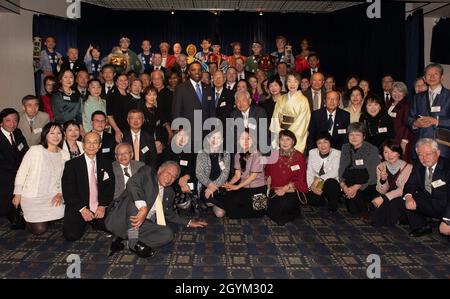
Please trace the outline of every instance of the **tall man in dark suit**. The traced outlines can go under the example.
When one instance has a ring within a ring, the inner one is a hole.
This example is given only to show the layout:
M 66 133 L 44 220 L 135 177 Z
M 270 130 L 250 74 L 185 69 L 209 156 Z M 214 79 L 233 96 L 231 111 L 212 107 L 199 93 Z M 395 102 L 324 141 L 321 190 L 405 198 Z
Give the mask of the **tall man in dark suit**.
M 323 74 L 319 72 L 316 72 L 311 76 L 310 81 L 311 87 L 304 93 L 307 98 L 310 106 L 311 112 L 315 111 L 325 106 L 326 97 L 326 93 L 324 89 L 325 78 Z
M 226 118 L 230 117 L 230 115 L 234 108 L 234 92 L 225 88 L 224 89 L 225 78 L 225 74 L 219 70 L 214 73 L 213 81 L 214 87 L 214 104 L 212 105 L 212 109 L 211 116 L 216 117 L 221 121 L 223 126 L 224 126 L 226 122 Z
M 387 74 L 382 77 L 382 82 L 381 80 L 383 92 L 382 96 L 384 104 L 385 104 L 386 108 L 388 108 L 390 107 L 392 102 L 393 102 L 392 93 L 393 84 L 395 80 L 394 79 L 392 75 L 388 74 Z
M 62 187 L 65 204 L 65 213 L 63 229 L 64 238 L 68 241 L 75 241 L 80 239 L 84 234 L 87 224 L 90 223 L 96 229 L 105 230 L 104 221 L 106 208 L 113 198 L 114 186 L 114 176 L 110 163 L 105 162 L 101 156 L 97 154 L 101 146 L 100 136 L 94 132 L 89 132 L 84 136 L 83 141 L 84 154 L 67 162 L 66 161 L 62 179 Z
M 310 53 L 310 56 L 309 54 L 308 59 L 309 69 L 306 70 L 301 73 L 301 78 L 306 78 L 310 79 L 314 73 L 319 72 L 323 73 L 323 70 L 320 66 L 319 68 L 320 61 L 318 56 L 317 53 Z
M 10 216 L 13 209 L 12 202 L 15 178 L 23 157 L 28 149 L 27 143 L 21 131 L 17 128 L 19 120 L 19 114 L 15 109 L 7 108 L 0 112 L 0 182 L 0 216 Z
M 312 112 L 309 129 L 308 142 L 308 150 L 310 150 L 317 147 L 314 140 L 320 132 L 328 131 L 332 137 L 331 142 L 331 146 L 336 149 L 341 150 L 343 144 L 348 143 L 347 134 L 346 130 L 350 122 L 350 113 L 339 108 L 340 100 L 340 96 L 338 92 L 334 91 L 329 91 L 326 95 L 326 101 L 325 99 L 326 106 L 316 111 Z
M 108 208 L 108 215 L 106 221 L 106 227 L 110 231 L 117 237 L 123 239 L 128 239 L 128 245 L 131 251 L 135 252 L 138 256 L 144 258 L 152 256 L 156 252 L 151 248 L 163 246 L 171 242 L 174 238 L 174 234 L 167 222 L 183 225 L 189 227 L 203 227 L 208 226 L 206 222 L 199 220 L 189 220 L 178 215 L 173 208 L 173 202 L 175 194 L 172 188 L 170 187 L 179 175 L 180 169 L 177 162 L 169 161 L 162 164 L 156 175 L 153 169 L 147 166 L 142 167 L 128 180 L 126 189 Z
M 144 116 L 141 110 L 133 109 L 128 112 L 128 116 L 127 120 L 130 127 L 130 130 L 124 132 L 124 136 L 123 141 L 132 145 L 133 150 L 133 154 L 134 160 L 142 162 L 150 166 L 154 169 L 158 168 L 157 167 L 157 156 L 154 137 L 146 131 L 141 130 L 144 120 Z
M 438 64 L 430 64 L 425 68 L 424 77 L 429 87 L 428 91 L 420 93 L 414 96 L 411 107 L 408 119 L 408 124 L 415 134 L 418 140 L 422 138 L 434 138 L 435 133 L 438 128 L 450 129 L 450 90 L 449 90 L 442 86 L 443 67 Z M 439 143 L 440 155 L 450 160 L 450 147 L 440 144 Z
M 115 91 L 115 84 L 114 79 L 115 75 L 116 75 L 114 66 L 110 64 L 109 64 L 102 66 L 101 74 L 103 78 L 104 82 L 102 85 L 102 89 L 101 98 L 106 100 L 109 95 Z
M 106 123 L 106 114 L 102 111 L 95 111 L 91 116 L 92 131 L 100 135 L 101 141 L 101 147 L 99 153 L 104 159 L 110 161 L 111 164 L 114 160 L 114 151 L 116 144 L 115 139 L 113 135 L 105 131 Z
M 189 65 L 189 79 L 176 87 L 173 102 L 173 120 L 175 121 L 179 118 L 184 118 L 188 120 L 190 125 L 192 145 L 195 147 L 201 145 L 203 141 L 202 138 L 207 133 L 194 132 L 196 128 L 194 126 L 194 115 L 202 112 L 198 122 L 203 126 L 203 122 L 211 116 L 211 106 L 213 105 L 214 101 L 213 91 L 211 87 L 201 83 L 201 79 L 202 75 L 201 70 L 202 68 L 200 62 L 194 62 Z
M 427 223 L 426 217 L 437 218 L 448 222 L 450 207 L 449 195 L 450 189 L 450 168 L 449 161 L 440 157 L 440 151 L 437 144 L 434 140 L 427 138 L 423 138 L 418 141 L 416 145 L 416 150 L 420 163 L 418 161 L 414 166 L 412 172 L 407 182 L 404 187 L 404 195 L 405 204 L 403 208 L 406 212 L 411 230 L 410 235 L 416 237 L 428 234 L 432 232 L 432 228 Z
M 226 74 L 226 82 L 225 87 L 228 91 L 229 90 L 233 91 L 233 93 L 236 91 L 237 87 L 237 71 L 235 67 L 231 66 L 227 69 Z

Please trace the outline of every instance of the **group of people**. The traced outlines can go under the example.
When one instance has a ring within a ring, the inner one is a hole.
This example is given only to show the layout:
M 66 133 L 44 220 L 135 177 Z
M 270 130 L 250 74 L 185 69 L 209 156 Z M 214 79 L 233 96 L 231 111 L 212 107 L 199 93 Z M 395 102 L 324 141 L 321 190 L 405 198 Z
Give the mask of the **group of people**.
M 34 234 L 43 234 L 51 221 L 64 218 L 63 235 L 68 242 L 81 239 L 88 224 L 115 236 L 111 251 L 121 250 L 126 239 L 129 249 L 142 257 L 153 256 L 155 248 L 170 242 L 175 237 L 167 222 L 194 227 L 206 227 L 205 221 L 188 217 L 175 208 L 177 199 L 184 196 L 197 197 L 204 211 L 211 208 L 215 216 L 237 219 L 267 216 L 280 226 L 300 217 L 302 205 L 325 206 L 334 214 L 342 202 L 350 213 L 364 218 L 374 225 L 386 226 L 409 224 L 412 236 L 421 236 L 432 232 L 430 219 L 437 219 L 441 234 L 450 235 L 450 179 L 449 148 L 445 133 L 450 131 L 450 93 L 442 84 L 443 68 L 437 64 L 426 66 L 423 77 L 416 80 L 416 94 L 409 99 L 406 85 L 389 75 L 382 77 L 382 97 L 372 91 L 369 81 L 350 75 L 344 89 L 339 92 L 332 75 L 324 73 L 317 53 L 310 51 L 307 39 L 301 42 L 302 52 L 295 58 L 286 51 L 286 38 L 277 37 L 277 51 L 271 54 L 276 68 L 268 70 L 262 62 L 261 43 L 255 42 L 252 48 L 254 56 L 241 56 L 239 43 L 233 43 L 233 56 L 220 55 L 220 47 L 206 39 L 201 41 L 202 52 L 182 54 L 180 44 L 174 44 L 174 55 L 170 55 L 168 43 L 160 43 L 161 53 L 150 54 L 150 41 L 142 42 L 143 53 L 134 57 L 126 38 L 120 40 L 120 53 L 126 57 L 126 64 L 113 64 L 121 55 L 109 57 L 111 64 L 98 64 L 100 55 L 95 47 L 90 47 L 91 68 L 79 64 L 72 48 L 68 53 L 68 63 L 58 62 L 54 38 L 48 37 L 40 63 L 45 93 L 39 97 L 28 95 L 22 99 L 22 113 L 8 107 L 0 112 L 0 172 L 1 176 L 0 215 L 9 216 L 21 208 L 29 231 Z M 184 55 L 185 64 L 179 62 Z

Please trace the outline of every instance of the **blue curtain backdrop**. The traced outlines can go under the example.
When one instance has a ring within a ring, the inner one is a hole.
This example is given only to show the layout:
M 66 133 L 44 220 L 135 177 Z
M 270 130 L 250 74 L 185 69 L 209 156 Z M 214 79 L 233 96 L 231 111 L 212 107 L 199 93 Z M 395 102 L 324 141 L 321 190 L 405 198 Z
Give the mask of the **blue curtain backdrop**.
M 441 18 L 433 28 L 431 49 L 430 56 L 430 61 L 437 63 L 450 64 L 450 42 L 449 44 L 450 36 L 450 19 Z
M 414 83 L 415 79 L 423 74 L 424 64 L 424 37 L 423 10 L 420 9 L 408 17 L 406 23 L 406 53 L 405 57 L 406 61 L 405 70 L 405 82 L 411 95 L 413 94 L 414 88 Z

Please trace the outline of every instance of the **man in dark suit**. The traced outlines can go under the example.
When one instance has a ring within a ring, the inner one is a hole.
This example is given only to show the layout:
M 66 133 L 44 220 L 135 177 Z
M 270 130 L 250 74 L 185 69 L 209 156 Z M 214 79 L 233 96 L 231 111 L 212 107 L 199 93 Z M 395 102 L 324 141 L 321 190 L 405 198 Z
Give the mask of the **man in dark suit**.
M 343 144 L 348 143 L 347 133 L 346 129 L 350 123 L 350 113 L 339 108 L 340 98 L 339 93 L 335 91 L 329 91 L 326 95 L 326 101 L 325 99 L 326 106 L 316 111 L 312 112 L 309 129 L 308 142 L 308 150 L 310 150 L 317 147 L 314 141 L 317 135 L 321 132 L 328 131 L 332 137 L 331 142 L 331 146 L 336 149 L 341 150 Z
M 28 146 L 26 140 L 21 131 L 17 128 L 19 120 L 19 114 L 15 109 L 9 108 L 5 108 L 0 113 L 0 183 L 0 216 L 4 217 L 7 216 L 10 218 L 13 208 L 12 202 L 15 178 L 19 167 L 25 154 L 28 150 Z
M 322 68 L 320 66 L 319 68 L 320 61 L 318 56 L 317 53 L 310 53 L 310 56 L 309 54 L 308 59 L 309 69 L 306 70 L 301 73 L 301 78 L 306 78 L 310 79 L 313 74 L 317 72 L 324 73 Z
M 154 169 L 158 168 L 157 167 L 157 156 L 155 142 L 154 137 L 146 131 L 141 130 L 144 121 L 144 117 L 143 112 L 137 109 L 133 109 L 128 112 L 128 118 L 127 118 L 130 129 L 124 132 L 123 142 L 129 143 L 133 149 L 133 160 L 140 161 L 150 166 Z
M 162 57 L 161 53 L 154 53 L 153 56 L 152 60 L 152 64 L 149 69 L 149 73 L 151 74 L 154 70 L 159 70 L 166 74 L 167 68 L 163 67 L 162 64 Z
M 237 73 L 237 81 L 244 79 L 244 80 L 248 80 L 249 76 L 253 75 L 254 74 L 245 70 L 245 65 L 244 61 L 242 57 L 238 57 L 240 58 L 236 58 L 235 62 L 235 66 Z
M 227 69 L 226 74 L 226 82 L 225 87 L 228 91 L 229 90 L 233 91 L 233 93 L 236 91 L 237 87 L 237 70 L 233 67 L 231 66 Z
M 114 175 L 111 167 L 111 163 L 105 162 L 101 156 L 97 154 L 101 146 L 100 136 L 94 132 L 89 132 L 84 136 L 83 141 L 84 154 L 67 162 L 66 161 L 62 179 L 62 188 L 65 205 L 65 213 L 63 229 L 64 238 L 68 241 L 75 241 L 80 239 L 83 235 L 87 225 L 89 223 L 96 229 L 105 231 L 104 220 L 106 208 L 113 198 L 114 186 Z
M 106 114 L 102 111 L 95 111 L 91 116 L 92 131 L 100 135 L 101 141 L 101 147 L 99 153 L 103 158 L 111 163 L 114 161 L 114 151 L 116 144 L 115 139 L 113 135 L 105 131 L 106 123 Z
M 392 93 L 393 84 L 395 80 L 394 79 L 392 75 L 388 74 L 384 75 L 382 78 L 381 84 L 382 83 L 383 94 L 382 95 L 384 105 L 385 103 L 386 108 L 388 108 L 390 107 L 392 102 L 393 102 Z
M 214 73 L 213 81 L 214 85 L 214 105 L 212 105 L 212 109 L 211 116 L 216 117 L 220 120 L 223 126 L 224 126 L 226 122 L 226 118 L 230 117 L 230 115 L 234 108 L 234 92 L 225 88 L 224 89 L 225 78 L 225 74 L 219 70 Z
M 87 71 L 86 65 L 85 64 L 83 60 L 79 58 L 79 56 L 78 49 L 74 48 L 69 48 L 67 52 L 67 56 L 66 56 L 61 59 L 60 72 L 60 73 L 66 70 L 70 70 L 74 72 L 76 75 L 80 70 L 84 70 Z
M 319 72 L 312 74 L 310 81 L 311 87 L 304 93 L 307 98 L 310 106 L 311 112 L 315 111 L 325 106 L 326 97 L 326 93 L 323 87 L 324 87 L 325 79 L 323 74 Z
M 416 136 L 417 140 L 424 138 L 434 138 L 436 130 L 439 128 L 450 129 L 450 90 L 449 90 L 442 86 L 443 67 L 438 64 L 430 64 L 425 68 L 424 77 L 429 87 L 428 91 L 420 93 L 414 96 L 411 107 L 408 119 L 408 126 L 412 129 Z M 439 143 L 439 148 L 442 156 L 445 158 L 450 159 L 450 147 Z
M 109 95 L 114 92 L 116 87 L 115 86 L 114 79 L 115 75 L 116 75 L 114 66 L 110 64 L 106 64 L 102 68 L 101 74 L 105 82 L 105 83 L 102 84 L 102 89 L 101 98 L 106 100 Z
M 180 169 L 177 162 L 169 161 L 162 164 L 156 175 L 153 169 L 147 166 L 143 166 L 127 181 L 126 191 L 121 194 L 108 208 L 108 215 L 106 221 L 106 227 L 110 231 L 119 239 L 128 239 L 128 245 L 131 251 L 135 252 L 138 256 L 144 258 L 152 256 L 156 253 L 151 247 L 158 247 L 163 246 L 171 242 L 174 238 L 174 234 L 170 227 L 168 227 L 165 221 L 190 227 L 204 227 L 208 225 L 205 221 L 189 219 L 179 216 L 173 208 L 173 203 L 175 194 L 172 188 L 170 187 L 179 175 Z
M 448 219 L 448 212 L 450 209 L 450 201 L 448 200 L 450 179 L 450 166 L 447 160 L 440 158 L 440 152 L 437 144 L 434 140 L 427 138 L 423 138 L 418 141 L 416 145 L 416 149 L 419 160 L 414 166 L 411 174 L 407 182 L 404 187 L 404 196 L 405 204 L 403 208 L 406 212 L 411 230 L 410 235 L 416 237 L 428 234 L 432 232 L 432 228 L 427 222 L 426 217 L 441 219 L 445 218 Z
M 194 114 L 196 119 L 198 118 L 201 126 L 203 126 L 203 122 L 211 116 L 211 106 L 213 105 L 214 101 L 213 91 L 211 87 L 201 83 L 201 79 L 202 75 L 201 70 L 201 64 L 198 62 L 194 62 L 189 65 L 189 74 L 190 78 L 178 86 L 175 90 L 173 102 L 173 120 L 175 121 L 179 118 L 185 118 L 190 122 L 183 125 L 190 125 L 190 130 L 193 136 L 191 136 L 192 144 L 197 150 L 197 146 L 201 146 L 203 141 L 202 139 L 206 133 L 194 132 Z M 199 113 L 200 111 L 202 115 L 195 115 Z

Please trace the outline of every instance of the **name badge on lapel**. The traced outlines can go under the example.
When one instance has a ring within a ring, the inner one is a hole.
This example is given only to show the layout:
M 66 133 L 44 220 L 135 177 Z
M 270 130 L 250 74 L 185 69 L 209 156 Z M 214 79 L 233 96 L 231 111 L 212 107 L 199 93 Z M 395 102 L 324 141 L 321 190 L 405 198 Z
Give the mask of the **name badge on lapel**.
M 300 166 L 298 165 L 294 165 L 289 168 L 291 168 L 291 172 L 292 171 L 300 170 Z
M 17 147 L 20 152 L 24 147 L 23 143 L 20 143 Z
M 432 106 L 431 108 L 431 112 L 440 112 L 441 111 L 441 107 L 439 106 Z
M 446 183 L 440 179 L 439 180 L 433 181 L 431 184 L 433 188 L 438 188 L 442 186 L 446 185 Z
M 378 133 L 386 133 L 387 132 L 387 128 L 385 127 L 381 127 L 379 128 L 378 129 Z
M 37 128 L 33 130 L 33 133 L 36 134 L 40 134 L 42 132 L 42 128 Z
M 225 170 L 226 166 L 225 168 L 225 163 L 222 161 L 220 161 L 219 164 L 220 168 L 222 171 Z
M 104 148 L 103 150 L 102 148 L 102 153 L 110 153 L 110 148 Z
M 393 117 L 391 118 L 396 118 L 397 114 L 396 112 L 393 112 L 389 113 L 389 116 Z
M 220 107 L 225 107 L 226 106 L 226 102 L 222 102 L 220 105 Z
M 211 101 L 212 99 L 211 95 L 210 97 L 209 95 L 207 98 L 208 101 Z
M 67 101 L 71 101 L 71 98 L 68 96 L 63 96 L 63 100 Z
M 364 160 L 362 159 L 357 159 L 359 160 L 355 160 L 356 167 L 357 166 L 363 166 L 364 164 Z
M 338 134 L 346 134 L 346 129 L 338 129 Z
M 188 161 L 184 160 L 180 160 L 180 162 L 179 162 L 181 166 L 188 166 Z
M 149 151 L 149 150 L 148 146 L 146 146 L 140 151 L 144 154 Z
M 105 170 L 103 177 L 103 181 L 105 181 L 109 179 L 109 176 L 107 172 Z
M 249 129 L 256 130 L 256 125 L 251 123 L 248 124 Z

